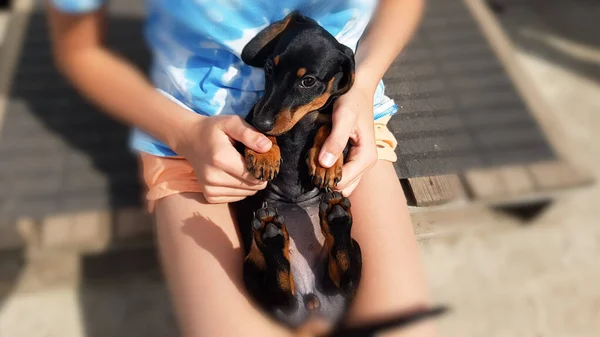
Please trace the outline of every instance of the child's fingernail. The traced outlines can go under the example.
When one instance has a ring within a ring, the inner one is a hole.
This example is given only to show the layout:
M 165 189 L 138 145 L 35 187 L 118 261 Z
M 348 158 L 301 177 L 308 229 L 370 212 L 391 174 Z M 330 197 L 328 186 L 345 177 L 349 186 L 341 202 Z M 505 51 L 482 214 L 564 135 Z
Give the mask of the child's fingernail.
M 326 166 L 329 167 L 333 165 L 335 161 L 335 158 L 333 154 L 329 153 L 324 153 L 321 157 L 321 163 Z
M 270 141 L 268 138 L 264 137 L 260 137 L 257 143 L 257 145 L 259 148 L 263 148 L 267 146 Z

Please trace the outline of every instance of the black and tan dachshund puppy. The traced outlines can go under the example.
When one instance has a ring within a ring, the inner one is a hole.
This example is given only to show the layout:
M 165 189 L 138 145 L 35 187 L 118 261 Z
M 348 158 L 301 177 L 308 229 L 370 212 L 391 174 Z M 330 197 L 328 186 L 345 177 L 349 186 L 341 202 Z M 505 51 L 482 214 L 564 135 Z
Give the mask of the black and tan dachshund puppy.
M 350 201 L 339 193 L 330 191 L 342 178 L 342 167 L 347 151 L 330 169 L 319 165 L 318 156 L 322 146 L 331 131 L 332 102 L 351 88 L 354 78 L 354 56 L 352 50 L 342 44 L 313 20 L 294 12 L 263 30 L 246 45 L 242 53 L 242 60 L 250 66 L 264 68 L 266 79 L 264 95 L 248 114 L 247 122 L 269 137 L 274 146 L 266 153 L 257 153 L 247 148 L 243 149 L 247 168 L 255 177 L 269 182 L 266 188 L 253 196 L 234 204 L 238 225 L 243 239 L 246 252 L 243 268 L 244 281 L 250 295 L 263 309 L 291 327 L 299 328 L 318 320 L 334 327 L 341 321 L 360 283 L 362 262 L 359 243 L 351 237 L 352 218 Z M 360 331 L 362 337 L 387 324 L 399 325 L 435 314 L 435 311 L 424 311 L 410 316 L 397 318 Z M 343 335 L 352 335 L 352 331 L 346 330 Z M 329 330 L 330 335 L 336 334 L 335 330 Z

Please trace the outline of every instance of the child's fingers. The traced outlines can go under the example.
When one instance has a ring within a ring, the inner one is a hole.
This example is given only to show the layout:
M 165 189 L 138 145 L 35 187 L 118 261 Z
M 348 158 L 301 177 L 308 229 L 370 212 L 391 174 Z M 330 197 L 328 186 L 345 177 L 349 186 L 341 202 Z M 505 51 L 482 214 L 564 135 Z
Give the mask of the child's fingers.
M 237 152 L 233 146 L 225 146 L 218 152 L 213 160 L 213 165 L 234 177 L 236 177 L 250 185 L 262 185 L 265 183 L 256 178 L 247 170 L 244 158 Z
M 205 198 L 208 203 L 213 204 L 218 204 L 231 203 L 239 201 L 245 199 L 245 197 L 230 197 L 224 196 L 214 197 L 210 197 L 205 195 Z
M 245 180 L 244 179 L 229 175 L 230 180 L 229 178 L 228 183 L 227 182 L 224 186 L 228 187 L 248 190 L 253 191 L 258 191 L 263 189 L 267 186 L 268 182 L 264 181 L 258 181 L 258 183 L 249 183 Z M 251 177 L 255 179 L 253 176 Z
M 361 181 L 361 177 L 357 178 L 359 179 L 353 180 L 355 181 L 351 183 L 341 191 L 342 195 L 346 197 L 349 197 L 356 188 L 360 182 Z
M 203 193 L 206 199 L 210 203 L 218 203 L 233 202 L 241 200 L 249 196 L 253 195 L 258 191 L 253 191 L 220 186 L 204 186 Z
M 203 187 L 203 191 L 206 195 L 213 196 L 236 197 L 243 197 L 253 195 L 258 191 L 254 190 L 249 190 L 237 188 L 228 187 L 224 186 L 215 186 L 212 185 Z
M 352 118 L 352 111 L 347 110 L 346 108 L 338 107 L 333 116 L 332 130 L 322 147 L 319 157 L 319 161 L 322 166 L 328 168 L 332 166 L 343 152 L 350 137 L 351 132 L 355 122 L 355 118 Z
M 342 170 L 342 179 L 335 188 L 335 190 L 341 191 L 345 190 L 357 181 L 364 172 L 365 169 L 361 163 L 357 161 L 348 161 L 344 166 Z
M 370 147 L 370 146 L 365 145 L 351 148 L 351 149 L 346 162 L 343 167 L 342 175 L 342 179 L 336 187 L 336 190 L 344 190 L 361 178 L 365 171 L 375 164 L 377 157 L 376 149 Z
M 243 179 L 232 175 L 226 172 L 219 170 L 215 170 L 207 175 L 204 180 L 207 185 L 215 186 L 219 186 L 237 189 L 252 191 L 256 191 L 264 189 L 266 186 L 267 182 L 258 181 L 258 183 L 250 183 Z

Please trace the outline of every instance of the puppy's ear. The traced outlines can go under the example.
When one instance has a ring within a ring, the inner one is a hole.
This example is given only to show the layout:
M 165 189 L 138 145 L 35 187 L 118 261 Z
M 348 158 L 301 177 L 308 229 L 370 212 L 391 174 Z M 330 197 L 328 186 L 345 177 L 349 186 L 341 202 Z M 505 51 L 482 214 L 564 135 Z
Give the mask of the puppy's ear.
M 341 72 L 338 76 L 342 77 L 340 79 L 336 79 L 336 84 L 333 95 L 337 97 L 342 95 L 349 91 L 352 86 L 354 82 L 355 68 L 355 60 L 353 51 L 348 47 L 344 45 L 341 45 L 341 49 L 339 53 L 340 57 L 341 67 Z
M 263 67 L 268 56 L 272 54 L 279 39 L 288 26 L 293 22 L 302 22 L 308 19 L 299 12 L 294 10 L 281 20 L 273 23 L 261 31 L 251 40 L 247 43 L 242 51 L 241 56 L 242 60 L 247 64 L 254 67 Z

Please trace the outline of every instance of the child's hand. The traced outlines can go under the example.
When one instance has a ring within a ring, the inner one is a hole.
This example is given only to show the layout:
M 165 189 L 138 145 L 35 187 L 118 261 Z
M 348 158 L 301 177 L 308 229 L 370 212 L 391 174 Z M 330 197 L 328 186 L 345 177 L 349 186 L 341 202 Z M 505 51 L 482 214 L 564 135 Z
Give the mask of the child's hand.
M 377 153 L 374 132 L 373 107 L 373 95 L 371 91 L 354 86 L 350 91 L 338 98 L 334 104 L 332 131 L 322 148 L 319 160 L 324 167 L 331 167 L 342 153 L 349 139 L 352 144 L 346 162 L 343 167 L 342 179 L 335 189 L 341 191 L 346 196 L 352 193 L 366 170 L 374 165 L 377 159 Z
M 254 178 L 246 169 L 244 159 L 234 146 L 234 140 L 241 142 L 249 148 L 261 153 L 269 150 L 272 144 L 270 140 L 250 126 L 238 116 L 222 116 L 206 117 L 199 115 L 184 132 L 183 141 L 177 148 L 177 152 L 185 157 L 190 163 L 194 169 L 203 193 L 208 203 L 227 203 L 241 200 L 265 188 L 267 183 Z

